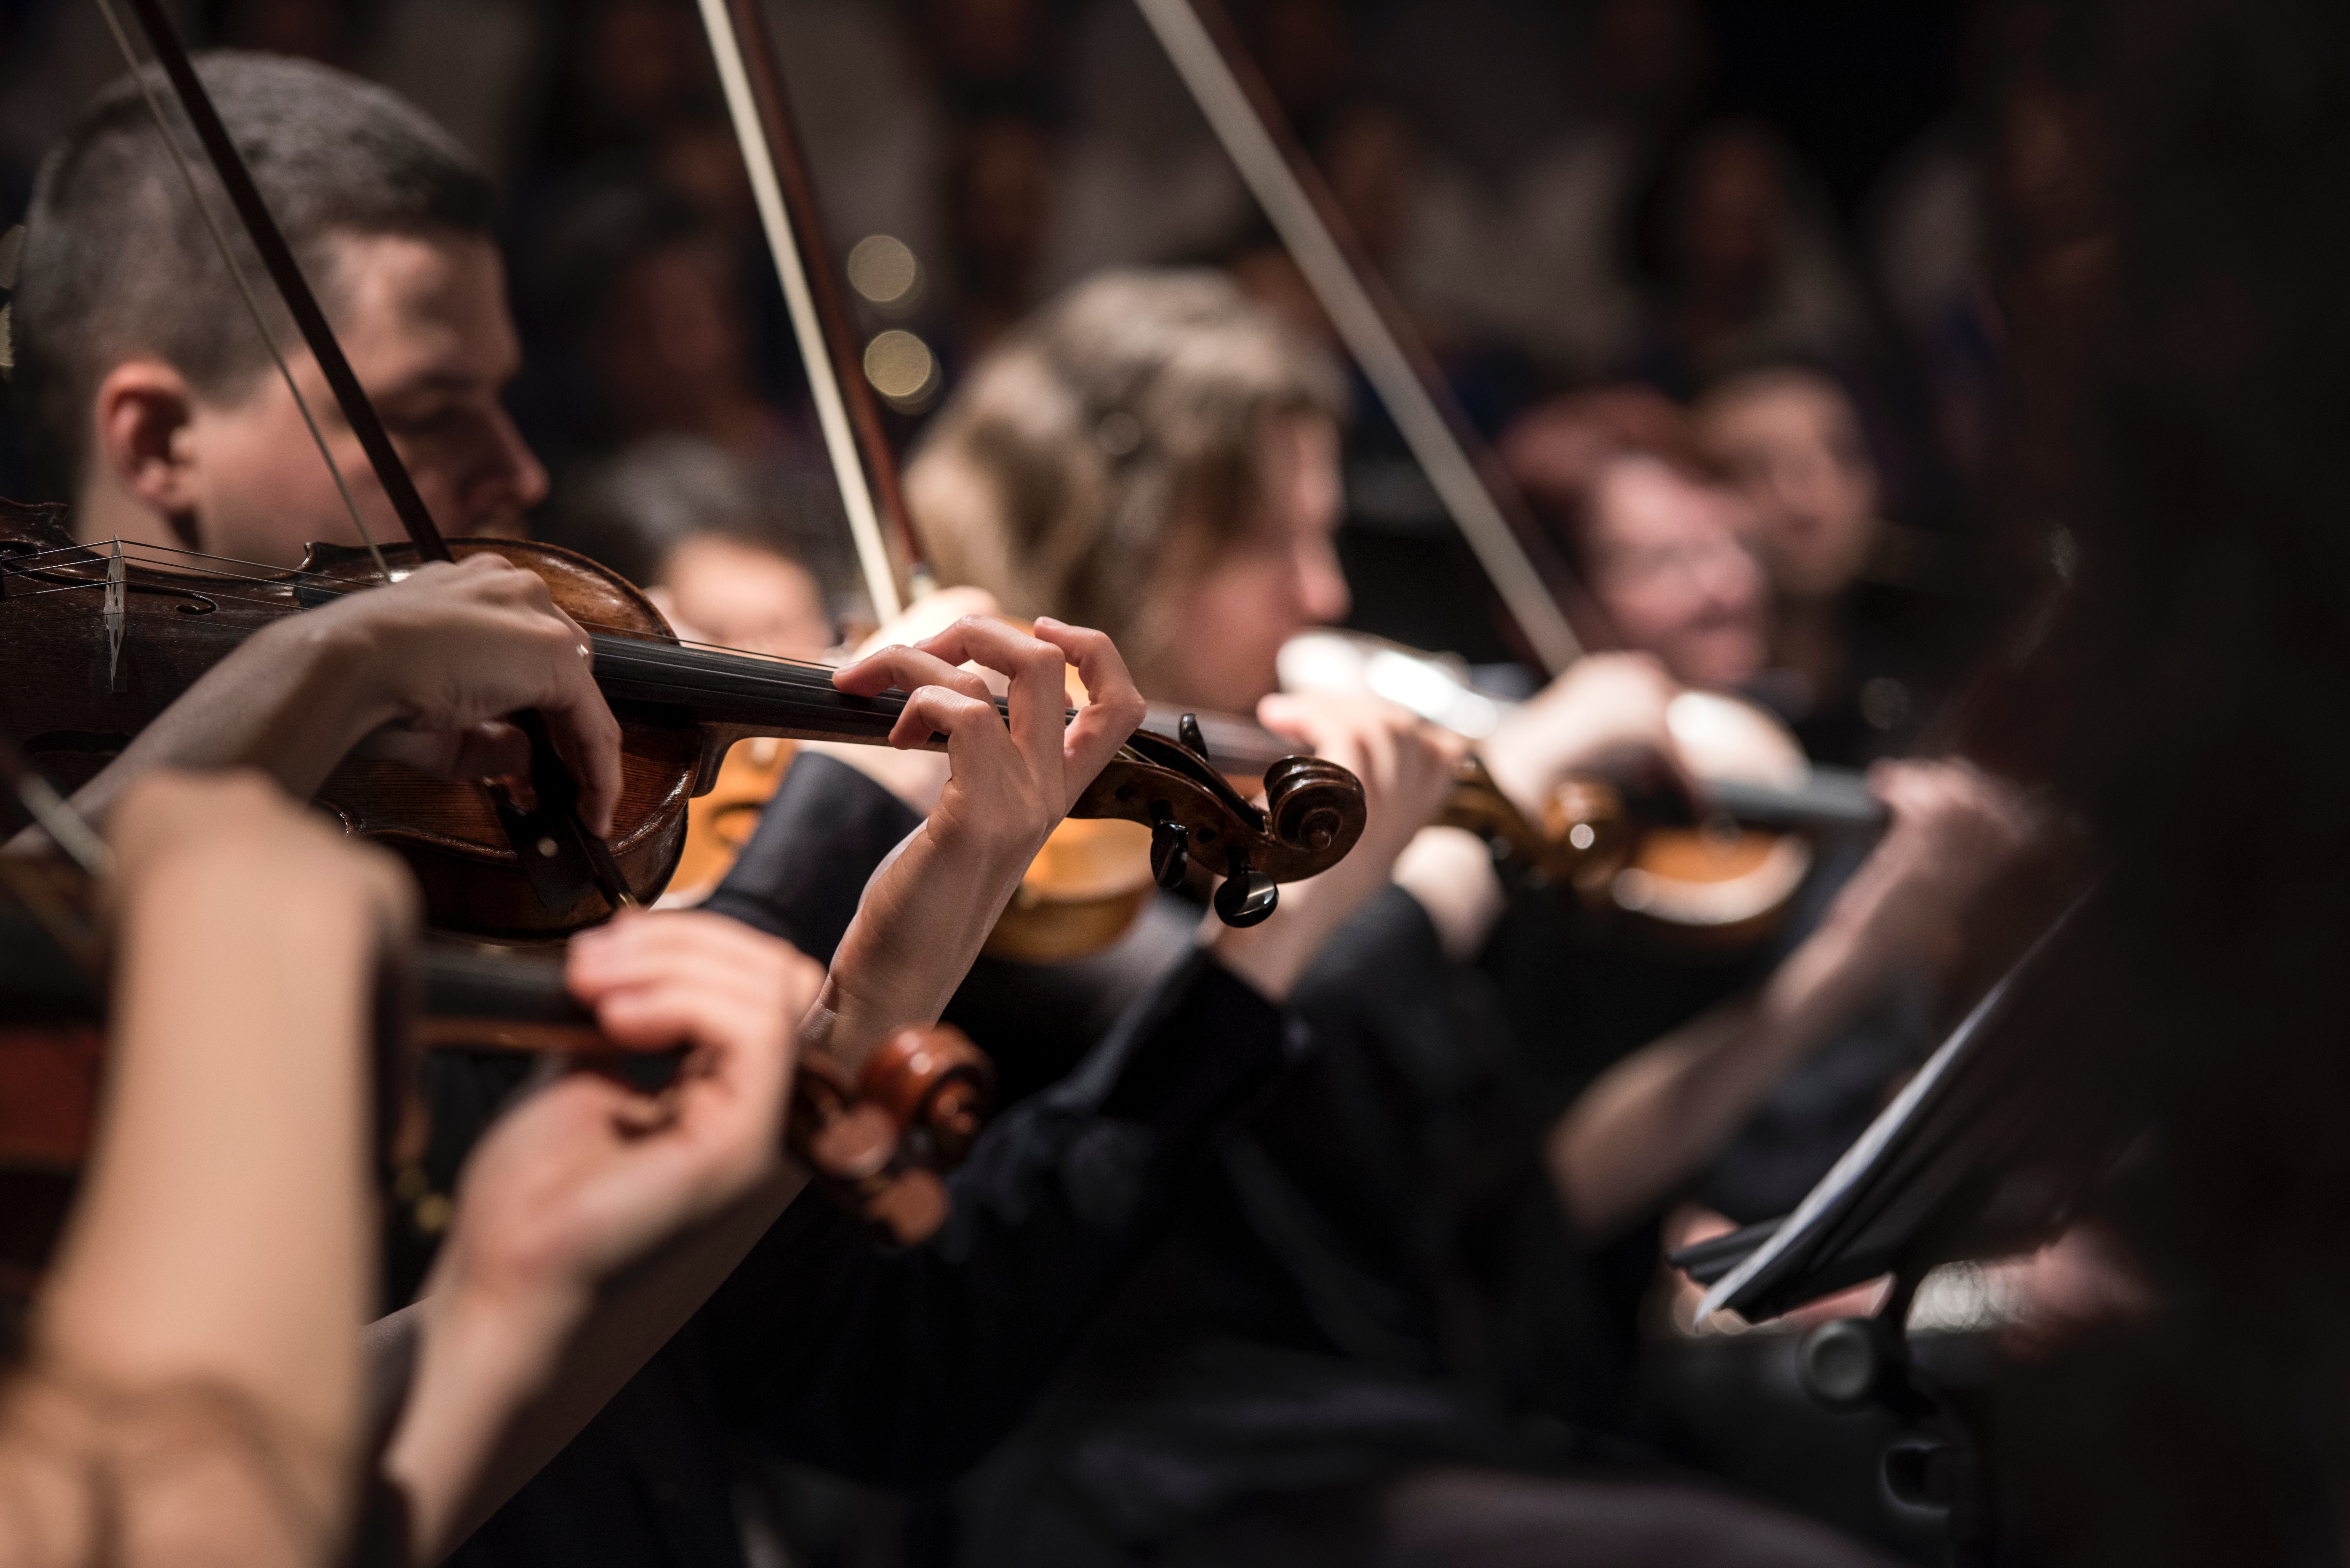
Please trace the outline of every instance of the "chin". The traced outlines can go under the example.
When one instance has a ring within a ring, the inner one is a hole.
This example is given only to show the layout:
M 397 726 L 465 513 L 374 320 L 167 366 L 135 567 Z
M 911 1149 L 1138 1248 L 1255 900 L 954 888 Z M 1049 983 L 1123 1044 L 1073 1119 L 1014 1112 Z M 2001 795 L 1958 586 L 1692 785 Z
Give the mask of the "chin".
M 1690 684 L 1722 690 L 1734 690 L 1744 686 L 1761 675 L 1766 659 L 1761 644 L 1741 639 L 1734 642 L 1705 645 L 1692 649 L 1680 677 Z

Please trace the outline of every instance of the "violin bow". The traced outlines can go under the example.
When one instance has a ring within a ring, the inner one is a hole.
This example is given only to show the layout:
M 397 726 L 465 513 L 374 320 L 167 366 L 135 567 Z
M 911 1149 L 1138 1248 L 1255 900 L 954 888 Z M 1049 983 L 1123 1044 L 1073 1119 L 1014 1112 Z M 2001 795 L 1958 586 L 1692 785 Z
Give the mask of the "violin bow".
M 881 528 L 884 519 L 907 566 L 910 596 L 920 597 L 933 586 L 902 496 L 896 462 L 871 389 L 865 378 L 835 255 L 830 246 L 762 0 L 698 0 L 769 249 L 781 281 L 827 452 L 841 492 L 862 570 L 879 619 L 893 619 L 904 604 Z
M 1217 0 L 1136 0 L 1137 5 L 1306 280 L 1323 310 L 1387 409 L 1535 656 L 1554 676 L 1580 655 L 1586 643 L 1574 625 L 1597 626 L 1597 615 L 1548 545 L 1521 493 L 1474 430 L 1394 295 L 1384 284 Z
M 27 816 L 84 873 L 94 879 L 108 877 L 114 862 L 111 848 L 78 810 L 8 742 L 0 738 L 0 781 Z M 75 963 L 88 974 L 98 974 L 102 946 L 99 935 L 79 910 L 70 908 L 23 858 L 0 852 L 0 886 L 16 898 Z
M 455 559 L 348 362 L 317 300 L 159 0 L 129 0 L 199 142 L 362 448 L 412 545 L 424 560 L 447 562 Z M 525 812 L 501 793 L 497 813 L 531 883 L 550 908 L 570 907 L 569 890 L 592 884 L 615 909 L 634 907 L 636 901 L 608 843 L 588 832 L 577 816 L 577 784 L 556 753 L 543 717 L 534 709 L 508 716 L 530 742 L 536 809 Z M 172 155 L 289 389 L 301 410 L 356 525 L 388 582 L 389 572 L 321 433 L 267 327 L 242 267 L 206 202 L 109 0 L 96 0 Z

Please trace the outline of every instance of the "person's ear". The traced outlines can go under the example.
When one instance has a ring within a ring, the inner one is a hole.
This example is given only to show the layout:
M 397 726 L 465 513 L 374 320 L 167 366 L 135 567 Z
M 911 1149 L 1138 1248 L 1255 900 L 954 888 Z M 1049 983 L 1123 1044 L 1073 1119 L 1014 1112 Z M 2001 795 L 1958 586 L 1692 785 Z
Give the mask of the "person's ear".
M 96 466 L 170 524 L 178 536 L 192 540 L 197 498 L 197 455 L 190 437 L 194 398 L 183 376 L 170 365 L 152 359 L 134 359 L 117 365 L 103 379 L 95 398 Z

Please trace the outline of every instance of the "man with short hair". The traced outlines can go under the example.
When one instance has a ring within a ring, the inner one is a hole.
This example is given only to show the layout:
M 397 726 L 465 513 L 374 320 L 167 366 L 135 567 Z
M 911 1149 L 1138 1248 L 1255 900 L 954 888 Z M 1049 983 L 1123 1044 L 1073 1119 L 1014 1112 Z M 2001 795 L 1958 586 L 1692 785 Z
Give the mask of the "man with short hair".
M 105 88 L 43 162 L 35 186 L 13 315 L 16 397 L 47 486 L 73 497 L 76 532 L 289 566 L 310 541 L 359 544 L 348 514 L 131 78 Z M 315 65 L 257 54 L 208 53 L 197 67 L 428 507 L 447 535 L 513 535 L 548 481 L 498 400 L 521 361 L 492 226 L 497 199 L 490 180 L 446 131 L 391 91 Z M 370 531 L 380 540 L 403 536 L 381 487 L 195 144 L 175 97 L 157 80 L 158 93 Z

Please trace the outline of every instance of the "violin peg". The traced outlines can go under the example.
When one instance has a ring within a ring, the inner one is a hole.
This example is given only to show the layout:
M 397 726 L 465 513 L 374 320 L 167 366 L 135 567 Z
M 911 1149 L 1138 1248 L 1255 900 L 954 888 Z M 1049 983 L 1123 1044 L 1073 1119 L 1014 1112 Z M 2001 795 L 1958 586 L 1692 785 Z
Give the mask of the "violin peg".
M 1236 860 L 1227 879 L 1218 888 L 1212 899 L 1214 910 L 1225 925 L 1236 928 L 1251 927 L 1271 917 L 1278 905 L 1279 887 L 1272 878 Z
M 851 1105 L 814 1129 L 806 1139 L 805 1156 L 816 1172 L 836 1181 L 852 1184 L 870 1179 L 887 1169 L 898 1149 L 898 1126 L 884 1109 L 868 1102 Z
M 1180 716 L 1178 726 L 1178 740 L 1189 750 L 1204 762 L 1210 759 L 1210 752 L 1195 713 L 1186 712 Z
M 951 1213 L 951 1199 L 945 1184 L 934 1171 L 917 1167 L 899 1173 L 883 1187 L 867 1198 L 862 1206 L 863 1217 L 900 1246 L 912 1246 L 926 1241 L 941 1228 Z
M 1151 824 L 1150 864 L 1155 882 L 1162 888 L 1171 889 L 1182 884 L 1189 870 L 1189 831 L 1180 824 L 1169 819 Z

